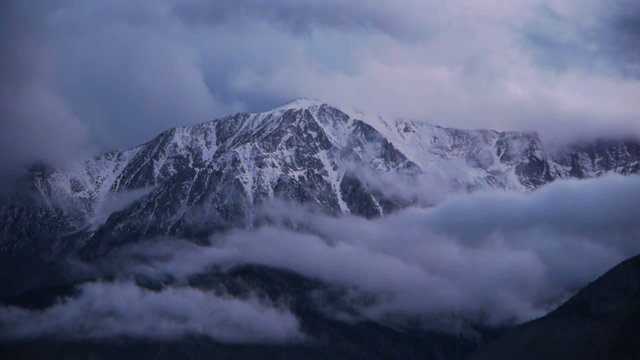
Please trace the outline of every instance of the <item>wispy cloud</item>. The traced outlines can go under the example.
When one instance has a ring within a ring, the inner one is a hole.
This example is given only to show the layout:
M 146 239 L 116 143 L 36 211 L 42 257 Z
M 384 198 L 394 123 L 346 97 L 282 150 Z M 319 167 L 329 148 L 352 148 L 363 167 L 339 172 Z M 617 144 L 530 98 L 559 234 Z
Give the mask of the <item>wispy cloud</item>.
M 239 299 L 187 287 L 171 287 L 158 291 L 144 289 L 130 282 L 111 283 L 95 282 L 83 285 L 79 296 L 67 298 L 44 310 L 28 310 L 16 307 L 0 307 L 0 335 L 6 339 L 24 339 L 44 337 L 66 340 L 97 339 L 124 336 L 154 339 L 174 339 L 190 335 L 202 335 L 225 343 L 251 343 L 300 341 L 304 338 L 298 327 L 298 320 L 286 309 L 263 303 L 255 298 Z
M 118 266 L 129 272 L 150 276 L 169 275 L 183 282 L 192 274 L 199 273 L 214 265 L 226 268 L 248 263 L 287 269 L 352 290 L 347 294 L 365 315 L 378 320 L 396 316 L 436 319 L 453 314 L 468 321 L 495 324 L 519 322 L 544 314 L 597 276 L 623 259 L 640 253 L 640 226 L 636 215 L 640 209 L 640 178 L 612 176 L 593 180 L 554 183 L 528 195 L 505 192 L 496 192 L 455 197 L 432 209 L 411 209 L 373 221 L 350 217 L 336 218 L 305 214 L 298 208 L 271 208 L 271 217 L 286 219 L 288 224 L 296 223 L 301 231 L 293 231 L 287 226 L 274 225 L 253 230 L 242 230 L 212 239 L 213 246 L 203 247 L 186 242 L 160 241 L 135 246 L 128 261 L 119 258 Z M 363 303 L 357 299 L 364 296 L 377 299 Z M 141 263 L 131 259 L 147 259 Z

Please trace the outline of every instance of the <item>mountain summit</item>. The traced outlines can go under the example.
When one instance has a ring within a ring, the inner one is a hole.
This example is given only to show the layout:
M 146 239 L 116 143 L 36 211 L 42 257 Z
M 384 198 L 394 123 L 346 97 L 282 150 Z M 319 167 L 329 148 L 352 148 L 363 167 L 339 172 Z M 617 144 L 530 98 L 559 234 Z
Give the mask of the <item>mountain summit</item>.
M 112 152 L 56 169 L 43 166 L 35 167 L 21 185 L 22 191 L 4 198 L 0 205 L 1 253 L 38 247 L 54 248 L 58 251 L 83 251 L 92 256 L 105 253 L 115 246 L 159 235 L 170 235 L 195 238 L 231 228 L 253 226 L 258 220 L 260 207 L 276 199 L 304 204 L 333 215 L 348 214 L 370 218 L 384 215 L 411 204 L 435 197 L 442 191 L 470 191 L 485 189 L 512 189 L 528 191 L 557 179 L 594 177 L 610 172 L 628 174 L 640 171 L 640 142 L 632 141 L 582 143 L 553 150 L 546 149 L 536 134 L 507 131 L 451 129 L 414 121 L 387 121 L 381 118 L 358 117 L 317 100 L 297 99 L 278 108 L 261 113 L 239 113 L 197 125 L 170 129 L 144 144 L 129 150 Z

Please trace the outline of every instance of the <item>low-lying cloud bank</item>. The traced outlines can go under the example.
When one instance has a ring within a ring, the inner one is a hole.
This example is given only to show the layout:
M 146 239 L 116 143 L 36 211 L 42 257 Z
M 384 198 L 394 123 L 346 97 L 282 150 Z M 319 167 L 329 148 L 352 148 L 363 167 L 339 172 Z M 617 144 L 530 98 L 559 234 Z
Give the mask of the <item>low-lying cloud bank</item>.
M 0 337 L 7 339 L 25 339 L 43 336 L 67 339 L 97 339 L 118 336 L 130 336 L 139 338 L 172 339 L 187 335 L 203 335 L 219 341 L 231 343 L 282 342 L 302 339 L 297 320 L 289 311 L 260 302 L 254 298 L 240 299 L 219 295 L 188 287 L 170 287 L 157 292 L 142 288 L 130 282 L 105 283 L 96 282 L 83 285 L 79 296 L 65 299 L 53 306 L 43 310 L 27 310 L 16 307 L 0 307 Z
M 255 229 L 240 230 L 212 238 L 210 247 L 173 239 L 157 240 L 132 246 L 113 258 L 111 266 L 120 282 L 113 284 L 97 283 L 85 285 L 81 297 L 66 300 L 42 312 L 0 307 L 0 330 L 14 337 L 33 335 L 62 334 L 66 336 L 95 337 L 126 335 L 168 338 L 188 333 L 203 334 L 221 341 L 282 341 L 301 338 L 295 314 L 251 300 L 232 299 L 185 287 L 190 276 L 215 268 L 220 272 L 244 264 L 257 264 L 289 270 L 343 289 L 344 299 L 364 317 L 385 322 L 411 318 L 435 329 L 450 331 L 467 322 L 494 325 L 518 323 L 543 315 L 617 263 L 640 252 L 640 176 L 615 176 L 586 180 L 572 180 L 553 183 L 529 194 L 500 191 L 453 196 L 433 209 L 413 208 L 373 221 L 354 217 L 333 218 L 302 211 L 295 207 L 272 207 L 267 210 L 272 224 Z M 143 290 L 126 281 L 137 276 L 173 278 L 173 286 L 158 292 Z M 339 320 L 345 314 L 334 313 Z
M 205 247 L 172 241 L 143 250 L 153 261 L 135 265 L 133 271 L 149 275 L 168 274 L 180 279 L 205 270 L 210 265 L 232 266 L 246 262 L 287 269 L 351 289 L 348 296 L 374 295 L 376 300 L 360 307 L 367 316 L 379 319 L 394 315 L 420 316 L 430 320 L 450 313 L 471 321 L 493 324 L 520 322 L 545 314 L 578 289 L 624 259 L 640 253 L 640 177 L 607 176 L 599 179 L 580 181 L 576 180 L 553 183 L 531 194 L 496 192 L 457 196 L 432 209 L 411 209 L 374 221 L 351 217 L 335 218 L 304 214 L 298 210 L 272 209 L 272 219 L 294 219 L 303 233 L 279 225 L 235 232 L 213 240 L 213 246 Z

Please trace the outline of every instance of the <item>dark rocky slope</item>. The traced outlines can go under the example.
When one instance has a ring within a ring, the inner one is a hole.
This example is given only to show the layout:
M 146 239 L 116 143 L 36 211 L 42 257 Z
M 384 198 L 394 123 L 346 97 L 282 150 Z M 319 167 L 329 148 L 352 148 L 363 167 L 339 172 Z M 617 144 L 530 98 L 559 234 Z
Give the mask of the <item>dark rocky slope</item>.
M 532 359 L 538 360 L 569 359 L 596 360 L 610 360 L 619 359 L 631 360 L 640 359 L 640 256 L 636 256 L 616 266 L 601 277 L 581 290 L 572 298 L 556 310 L 541 318 L 521 325 L 483 348 L 468 358 L 469 360 Z

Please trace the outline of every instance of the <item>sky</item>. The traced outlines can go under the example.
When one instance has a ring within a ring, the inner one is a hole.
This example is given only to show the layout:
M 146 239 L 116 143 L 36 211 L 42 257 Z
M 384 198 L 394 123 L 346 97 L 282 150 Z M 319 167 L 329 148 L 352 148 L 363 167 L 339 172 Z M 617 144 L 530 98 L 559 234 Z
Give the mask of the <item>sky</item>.
M 0 139 L 0 171 L 8 172 L 41 160 L 55 165 L 79 156 L 135 146 L 171 127 L 198 123 L 238 111 L 259 112 L 302 96 L 391 118 L 405 118 L 454 127 L 537 130 L 551 138 L 629 134 L 640 134 L 640 3 L 632 0 L 494 0 L 470 1 L 400 0 L 396 1 L 280 0 L 182 0 L 23 1 L 7 0 L 0 5 Z

